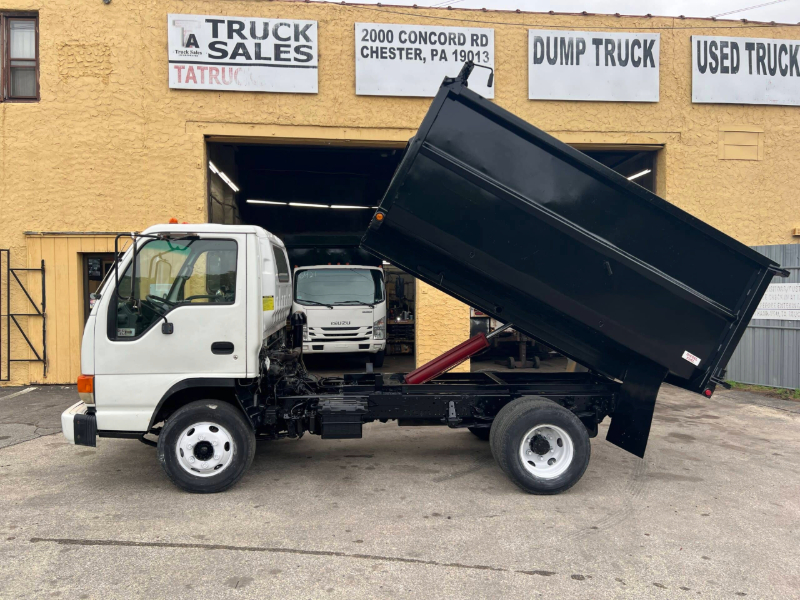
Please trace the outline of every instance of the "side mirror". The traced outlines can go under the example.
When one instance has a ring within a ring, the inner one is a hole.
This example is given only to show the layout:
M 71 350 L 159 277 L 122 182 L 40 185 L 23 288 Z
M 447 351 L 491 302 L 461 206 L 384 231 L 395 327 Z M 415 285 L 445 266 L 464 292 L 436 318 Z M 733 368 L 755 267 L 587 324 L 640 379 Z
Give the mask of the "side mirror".
M 173 333 L 174 331 L 174 324 L 169 322 L 164 321 L 161 327 L 162 334 L 164 334 L 168 335 Z

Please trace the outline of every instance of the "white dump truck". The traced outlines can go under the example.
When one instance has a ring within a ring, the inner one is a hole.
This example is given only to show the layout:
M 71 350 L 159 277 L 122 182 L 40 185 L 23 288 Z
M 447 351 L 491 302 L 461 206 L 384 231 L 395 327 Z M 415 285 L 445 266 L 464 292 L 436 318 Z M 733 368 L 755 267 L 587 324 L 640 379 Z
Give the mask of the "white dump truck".
M 94 446 L 98 437 L 135 438 L 157 447 L 158 461 L 173 483 L 190 492 L 219 492 L 238 482 L 254 458 L 256 441 L 315 434 L 325 439 L 361 438 L 364 423 L 392 420 L 403 426 L 437 425 L 465 429 L 490 442 L 491 451 L 502 470 L 524 491 L 548 495 L 569 489 L 585 473 L 599 422 L 610 416 L 606 440 L 637 456 L 644 456 L 658 390 L 664 381 L 708 398 L 724 380 L 725 367 L 773 276 L 789 274 L 775 263 L 467 89 L 471 63 L 455 79 L 446 78 L 396 172 L 360 243 L 362 248 L 590 368 L 588 372 L 446 372 L 490 344 L 483 332 L 409 374 L 366 373 L 323 378 L 308 373 L 303 362 L 305 311 L 292 313 L 292 277 L 282 241 L 258 227 L 204 224 L 156 225 L 139 234 L 100 290 L 85 327 L 81 352 L 80 401 L 62 414 L 63 433 L 72 443 Z
M 383 367 L 386 343 L 386 297 L 383 268 L 378 267 L 355 265 L 316 265 L 305 267 L 299 267 L 294 270 L 293 312 L 305 314 L 307 322 L 304 329 L 303 344 L 303 354 L 356 353 L 366 354 L 375 367 Z

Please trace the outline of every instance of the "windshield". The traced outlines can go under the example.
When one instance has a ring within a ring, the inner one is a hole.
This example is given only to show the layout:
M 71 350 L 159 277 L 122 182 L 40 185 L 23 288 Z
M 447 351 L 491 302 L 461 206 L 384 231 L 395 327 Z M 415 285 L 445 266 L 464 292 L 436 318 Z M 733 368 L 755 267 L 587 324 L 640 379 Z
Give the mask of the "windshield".
M 375 269 L 309 269 L 297 271 L 295 282 L 295 301 L 300 304 L 313 305 L 317 304 L 330 305 L 343 305 L 374 304 L 384 300 L 384 283 L 382 271 Z

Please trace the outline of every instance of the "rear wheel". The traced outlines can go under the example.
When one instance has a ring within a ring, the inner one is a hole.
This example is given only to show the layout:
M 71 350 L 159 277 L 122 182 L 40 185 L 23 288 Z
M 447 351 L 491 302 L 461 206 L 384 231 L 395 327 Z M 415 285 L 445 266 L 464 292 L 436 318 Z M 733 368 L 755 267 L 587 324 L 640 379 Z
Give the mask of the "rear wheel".
M 491 429 L 490 439 L 492 452 L 501 469 L 524 491 L 535 494 L 556 494 L 567 490 L 581 479 L 589 463 L 591 448 L 588 432 L 581 420 L 569 410 L 549 400 L 534 397 L 519 399 L 505 406 L 498 414 Z
M 252 462 L 255 451 L 255 436 L 252 428 L 240 411 L 224 401 L 209 400 L 193 402 L 181 408 L 168 418 L 158 438 L 158 459 L 170 480 L 184 490 L 195 493 L 212 493 L 224 491 L 236 483 L 243 475 Z

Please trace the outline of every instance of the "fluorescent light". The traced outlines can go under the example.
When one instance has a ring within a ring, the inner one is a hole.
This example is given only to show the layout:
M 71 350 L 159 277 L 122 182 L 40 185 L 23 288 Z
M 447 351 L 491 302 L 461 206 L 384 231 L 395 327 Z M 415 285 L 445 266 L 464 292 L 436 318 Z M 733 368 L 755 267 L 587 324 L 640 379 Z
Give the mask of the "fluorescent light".
M 645 170 L 630 176 L 626 179 L 631 180 L 631 181 L 648 174 L 651 173 L 651 169 L 645 169 Z
M 289 205 L 291 206 L 304 207 L 325 208 L 329 208 L 329 206 L 327 205 L 315 204 L 306 203 L 290 202 Z
M 239 188 L 235 185 L 225 173 L 221 171 L 215 166 L 213 162 L 209 161 L 209 167 L 212 172 L 216 174 L 235 192 L 240 192 Z
M 280 205 L 286 205 L 289 203 L 284 202 L 272 201 L 252 199 L 247 199 L 246 203 L 255 204 Z
M 331 205 L 331 208 L 336 209 L 370 209 L 371 207 L 366 206 L 344 205 Z
M 369 207 L 373 209 L 377 209 L 380 207 L 376 206 L 372 206 L 374 207 Z

